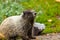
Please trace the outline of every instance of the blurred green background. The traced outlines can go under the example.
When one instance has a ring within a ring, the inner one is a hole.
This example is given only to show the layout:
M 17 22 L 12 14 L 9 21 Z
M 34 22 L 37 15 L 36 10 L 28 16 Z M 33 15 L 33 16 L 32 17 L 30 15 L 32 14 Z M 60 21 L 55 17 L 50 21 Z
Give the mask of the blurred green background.
M 42 32 L 45 33 L 49 33 L 56 32 L 60 32 L 60 3 L 55 1 L 56 0 L 0 0 L 0 23 L 6 18 L 10 16 L 16 15 L 20 15 L 20 13 L 24 10 L 29 9 L 33 9 L 37 12 L 36 21 L 36 22 L 43 23 L 46 25 L 46 29 Z

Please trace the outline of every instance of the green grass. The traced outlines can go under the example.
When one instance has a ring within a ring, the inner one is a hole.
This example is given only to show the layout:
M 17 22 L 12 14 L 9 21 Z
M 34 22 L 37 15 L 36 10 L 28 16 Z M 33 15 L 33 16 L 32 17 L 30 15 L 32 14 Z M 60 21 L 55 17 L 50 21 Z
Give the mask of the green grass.
M 49 33 L 56 32 L 60 32 L 60 19 L 57 18 L 60 16 L 60 3 L 59 3 L 54 0 L 0 0 L 0 23 L 6 18 L 10 16 L 16 15 L 20 15 L 20 13 L 24 10 L 29 9 L 33 9 L 37 12 L 36 21 L 37 22 L 44 23 L 46 26 L 46 28 L 43 33 Z M 51 22 L 47 21 L 49 20 L 53 20 Z

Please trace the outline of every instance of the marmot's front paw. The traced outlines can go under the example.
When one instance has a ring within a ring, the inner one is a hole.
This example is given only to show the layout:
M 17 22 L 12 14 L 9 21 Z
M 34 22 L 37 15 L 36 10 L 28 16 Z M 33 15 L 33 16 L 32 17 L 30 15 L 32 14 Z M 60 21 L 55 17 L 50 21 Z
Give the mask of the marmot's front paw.
M 36 37 L 29 37 L 32 39 L 36 39 Z

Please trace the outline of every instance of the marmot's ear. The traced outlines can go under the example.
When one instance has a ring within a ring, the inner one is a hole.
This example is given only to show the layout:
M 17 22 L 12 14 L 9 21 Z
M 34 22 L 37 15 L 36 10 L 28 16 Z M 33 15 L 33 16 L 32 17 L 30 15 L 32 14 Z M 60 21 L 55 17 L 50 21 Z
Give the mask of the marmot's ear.
M 25 15 L 25 11 L 23 11 L 23 15 Z
M 23 15 L 26 15 L 28 13 L 25 11 L 23 11 Z

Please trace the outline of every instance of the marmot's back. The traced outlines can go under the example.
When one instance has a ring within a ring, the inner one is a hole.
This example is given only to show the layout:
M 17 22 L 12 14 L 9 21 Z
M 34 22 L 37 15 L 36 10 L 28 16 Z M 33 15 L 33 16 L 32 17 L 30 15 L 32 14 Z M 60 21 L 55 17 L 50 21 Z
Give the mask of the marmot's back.
M 1 23 L 2 27 L 4 25 L 6 25 L 11 22 L 14 23 L 16 23 L 19 19 L 20 21 L 20 16 L 12 16 L 7 18 Z
M 6 36 L 9 36 L 16 35 L 16 30 L 18 30 L 18 28 L 16 22 L 18 22 L 19 18 L 18 20 L 19 16 L 11 16 L 13 17 L 9 17 L 3 21 L 1 25 L 0 32 L 4 34 Z M 8 34 L 9 34 L 10 35 L 8 35 Z

